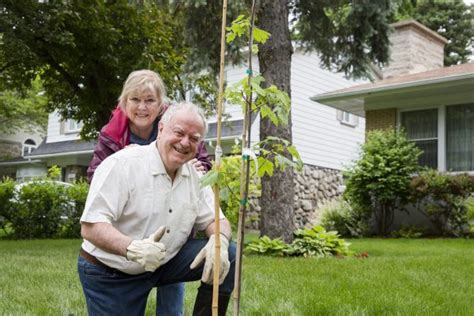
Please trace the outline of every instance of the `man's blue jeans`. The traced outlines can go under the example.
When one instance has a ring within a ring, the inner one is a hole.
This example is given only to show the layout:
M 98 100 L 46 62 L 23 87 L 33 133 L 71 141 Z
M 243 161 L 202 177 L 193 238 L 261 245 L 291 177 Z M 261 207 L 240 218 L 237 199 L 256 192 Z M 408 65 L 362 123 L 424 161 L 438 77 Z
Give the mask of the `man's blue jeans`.
M 148 295 L 153 287 L 176 283 L 200 280 L 203 270 L 203 265 L 191 270 L 190 265 L 198 253 L 206 244 L 208 240 L 198 239 L 189 239 L 175 257 L 154 272 L 148 272 L 137 275 L 129 275 L 114 269 L 101 267 L 90 263 L 83 258 L 79 256 L 78 265 L 79 275 L 86 300 L 89 315 L 144 315 Z M 231 243 L 229 247 L 229 258 L 231 265 L 229 273 L 219 288 L 219 294 L 230 295 L 233 289 L 234 283 L 235 259 L 235 244 Z M 202 283 L 200 287 L 212 294 L 212 286 Z
M 164 285 L 158 287 L 157 291 L 156 314 L 159 315 L 184 315 L 184 299 L 185 283 L 179 283 Z

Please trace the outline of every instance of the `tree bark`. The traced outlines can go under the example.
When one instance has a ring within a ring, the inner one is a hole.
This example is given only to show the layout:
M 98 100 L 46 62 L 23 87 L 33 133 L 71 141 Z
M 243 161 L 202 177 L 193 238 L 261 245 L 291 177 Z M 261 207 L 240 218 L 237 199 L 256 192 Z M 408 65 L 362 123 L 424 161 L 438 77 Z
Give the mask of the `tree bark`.
M 291 96 L 291 58 L 293 51 L 288 22 L 288 16 L 289 10 L 287 1 L 277 0 L 262 0 L 258 14 L 258 27 L 271 33 L 270 39 L 264 44 L 260 45 L 258 55 L 260 71 L 265 79 L 264 86 L 274 85 Z M 264 176 L 261 180 L 262 185 L 260 230 L 262 235 L 266 235 L 272 238 L 280 237 L 287 242 L 293 240 L 294 222 L 294 186 L 293 182 L 294 174 L 292 168 L 287 168 L 283 171 L 275 169 L 272 177 Z M 268 119 L 261 119 L 260 128 L 260 140 L 264 139 L 268 136 L 275 136 L 292 141 L 291 128 L 291 112 L 288 126 L 276 126 Z M 284 156 L 291 157 L 287 151 Z

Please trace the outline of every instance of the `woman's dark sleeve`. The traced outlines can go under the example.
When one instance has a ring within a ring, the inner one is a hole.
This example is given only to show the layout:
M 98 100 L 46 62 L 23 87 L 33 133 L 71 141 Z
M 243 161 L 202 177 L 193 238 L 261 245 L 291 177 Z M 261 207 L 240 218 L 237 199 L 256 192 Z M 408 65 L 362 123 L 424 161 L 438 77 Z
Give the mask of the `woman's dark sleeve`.
M 96 169 L 104 159 L 116 152 L 120 149 L 118 145 L 110 139 L 105 136 L 101 133 L 99 136 L 98 141 L 94 149 L 93 157 L 88 167 L 87 172 L 88 182 L 90 183 L 94 174 Z
M 198 146 L 197 152 L 195 158 L 201 162 L 202 164 L 206 169 L 206 171 L 208 171 L 212 168 L 212 164 L 207 151 L 204 141 L 202 141 Z

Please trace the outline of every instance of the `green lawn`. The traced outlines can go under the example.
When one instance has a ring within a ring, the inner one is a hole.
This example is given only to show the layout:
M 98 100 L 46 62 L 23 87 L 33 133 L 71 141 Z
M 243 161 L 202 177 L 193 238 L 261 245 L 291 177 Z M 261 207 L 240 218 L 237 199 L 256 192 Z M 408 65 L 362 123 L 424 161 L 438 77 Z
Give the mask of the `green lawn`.
M 351 248 L 357 252 L 368 251 L 368 258 L 322 259 L 288 258 L 275 258 L 248 256 L 244 257 L 244 279 L 242 292 L 241 315 L 474 315 L 474 240 L 456 239 L 426 239 L 400 240 L 363 239 L 352 241 Z M 76 270 L 76 259 L 80 244 L 80 240 L 52 240 L 12 241 L 0 240 L 0 315 L 85 315 L 85 305 Z M 186 298 L 186 315 L 191 314 L 197 282 L 187 285 Z M 154 298 L 151 294 L 146 315 L 154 315 Z

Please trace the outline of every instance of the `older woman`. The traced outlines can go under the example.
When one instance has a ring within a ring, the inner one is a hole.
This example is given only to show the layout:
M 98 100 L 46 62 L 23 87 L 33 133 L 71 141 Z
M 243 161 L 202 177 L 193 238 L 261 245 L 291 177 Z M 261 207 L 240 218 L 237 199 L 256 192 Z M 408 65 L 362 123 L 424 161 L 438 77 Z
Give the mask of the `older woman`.
M 166 91 L 163 81 L 156 72 L 149 70 L 139 70 L 131 73 L 124 84 L 117 108 L 113 111 L 111 119 L 101 130 L 94 152 L 93 158 L 88 167 L 87 174 L 90 182 L 93 177 L 96 168 L 104 159 L 129 145 L 148 145 L 157 138 L 159 121 L 166 108 L 163 102 L 166 97 Z M 157 315 L 183 315 L 184 286 L 183 282 L 159 287 L 157 295 Z M 204 143 L 200 142 L 193 166 L 199 171 L 206 172 L 212 167 Z

